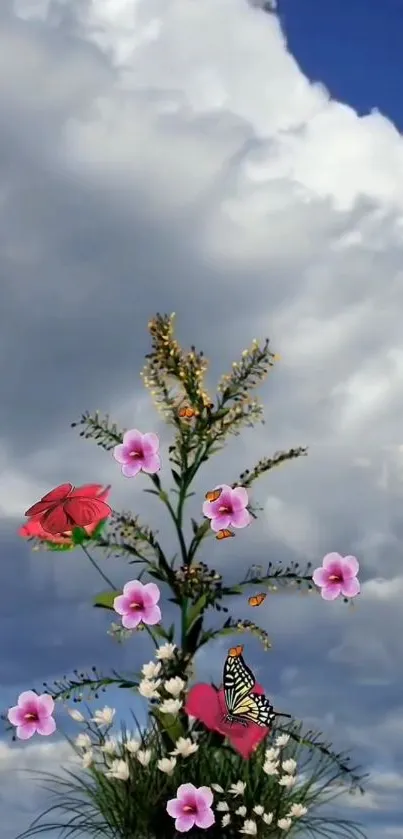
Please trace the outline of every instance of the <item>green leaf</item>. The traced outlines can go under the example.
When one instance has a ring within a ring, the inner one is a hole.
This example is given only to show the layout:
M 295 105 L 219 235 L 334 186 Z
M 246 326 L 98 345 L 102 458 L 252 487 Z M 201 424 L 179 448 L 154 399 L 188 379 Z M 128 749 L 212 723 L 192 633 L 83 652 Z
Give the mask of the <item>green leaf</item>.
M 171 469 L 171 472 L 174 480 L 178 487 L 182 486 L 181 485 L 181 478 L 179 474 L 173 469 Z
M 199 524 L 195 519 L 191 518 L 191 522 L 193 534 L 196 535 L 199 529 Z
M 146 489 L 145 488 L 144 492 L 149 494 L 153 494 L 157 496 L 160 496 L 160 492 L 156 490 Z
M 118 596 L 122 594 L 121 590 L 112 590 L 114 591 L 105 592 L 98 595 L 94 598 L 93 603 L 94 607 L 102 608 L 110 610 L 113 610 L 113 605 L 114 599 Z
M 58 544 L 46 541 L 44 544 L 46 544 L 48 550 L 60 552 L 62 552 L 74 550 L 76 546 L 73 544 Z
M 185 629 L 187 635 L 195 623 L 206 606 L 207 602 L 207 594 L 203 594 L 189 610 L 186 616 L 186 620 Z
M 154 634 L 168 641 L 170 640 L 169 633 L 169 629 L 167 632 L 163 626 L 159 625 L 154 625 L 152 629 Z
M 87 541 L 91 538 L 85 530 L 84 528 L 78 527 L 74 527 L 72 531 L 72 540 L 74 545 L 81 545 Z
M 177 717 L 170 714 L 164 714 L 157 708 L 153 708 L 152 713 L 160 724 L 161 727 L 165 732 L 173 744 L 175 745 L 179 737 L 185 736 L 185 733 L 181 723 Z
M 95 529 L 92 533 L 91 536 L 91 540 L 96 540 L 100 536 L 101 536 L 107 522 L 107 518 L 105 518 L 98 523 Z
M 151 479 L 154 484 L 158 489 L 159 491 L 161 488 L 161 484 L 159 476 L 157 474 L 153 474 L 151 477 Z

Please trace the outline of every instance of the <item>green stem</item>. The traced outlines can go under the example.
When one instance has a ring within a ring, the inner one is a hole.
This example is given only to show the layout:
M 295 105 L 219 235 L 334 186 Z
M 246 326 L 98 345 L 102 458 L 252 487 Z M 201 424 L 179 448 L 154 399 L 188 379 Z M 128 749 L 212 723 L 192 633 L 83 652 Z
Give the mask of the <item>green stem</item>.
M 152 630 L 150 627 L 150 626 L 143 622 L 143 626 L 149 635 L 152 639 L 154 643 L 155 647 L 159 646 L 157 639 L 156 639 Z
M 108 585 L 111 589 L 116 590 L 116 586 L 113 583 L 104 573 L 90 554 L 85 546 L 82 543 L 81 547 L 90 562 L 99 574 Z

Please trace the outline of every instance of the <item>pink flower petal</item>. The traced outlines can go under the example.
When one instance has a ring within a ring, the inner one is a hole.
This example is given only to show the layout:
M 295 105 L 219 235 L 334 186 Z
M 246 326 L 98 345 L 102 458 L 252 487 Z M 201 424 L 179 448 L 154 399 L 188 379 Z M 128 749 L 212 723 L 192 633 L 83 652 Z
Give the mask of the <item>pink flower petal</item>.
M 161 467 L 161 463 L 160 458 L 158 454 L 150 454 L 144 456 L 142 466 L 142 471 L 148 474 L 154 474 L 159 471 Z
M 342 558 L 342 566 L 343 576 L 344 580 L 350 579 L 356 577 L 359 571 L 359 563 L 356 557 L 350 555 Z
M 329 575 L 329 571 L 320 567 L 315 569 L 312 575 L 312 579 L 315 585 L 320 587 L 324 586 L 328 584 Z
M 227 514 L 219 514 L 211 520 L 211 528 L 214 532 L 218 532 L 219 530 L 229 528 L 231 521 L 231 515 Z
M 49 716 L 38 721 L 36 725 L 36 729 L 37 733 L 43 736 L 48 736 L 54 733 L 56 729 L 56 725 L 55 721 L 53 717 Z
M 206 501 L 203 504 L 202 511 L 204 516 L 210 519 L 214 518 L 214 512 L 212 508 L 213 505 L 210 502 Z
M 211 808 L 205 808 L 197 811 L 195 817 L 195 825 L 203 829 L 206 829 L 210 827 L 214 824 L 215 820 L 215 816 Z
M 38 710 L 38 714 L 40 718 L 47 717 L 51 716 L 54 710 L 54 706 L 55 704 L 53 698 L 49 695 L 43 694 L 38 697 L 38 703 L 37 701 Z
M 329 601 L 334 600 L 340 595 L 341 591 L 341 583 L 331 583 L 324 586 L 321 590 L 321 594 L 322 598 Z
M 192 815 L 182 815 L 175 820 L 175 827 L 178 832 L 186 832 L 190 830 L 194 826 L 195 822 L 195 817 L 192 813 Z
M 341 588 L 341 592 L 343 596 L 348 597 L 354 597 L 360 593 L 360 584 L 356 576 L 351 578 L 343 581 Z
M 20 708 L 24 707 L 28 705 L 30 709 L 34 708 L 36 710 L 37 706 L 38 696 L 33 690 L 27 690 L 29 691 L 24 691 L 19 695 L 18 700 L 18 704 Z
M 180 785 L 177 790 L 177 798 L 184 804 L 190 806 L 196 806 L 196 790 L 195 786 L 191 783 L 186 783 Z
M 134 477 L 141 471 L 142 467 L 142 463 L 140 458 L 134 459 L 129 463 L 127 462 L 123 465 L 121 470 L 123 475 L 128 478 Z
M 210 730 L 218 730 L 218 724 L 222 715 L 218 699 L 218 692 L 211 684 L 201 683 L 193 686 L 188 693 L 184 709 L 187 714 L 194 717 L 200 721 Z
M 140 580 L 133 580 L 126 582 L 123 588 L 123 594 L 131 600 L 135 600 L 138 602 L 142 602 L 143 598 L 142 596 L 144 587 Z
M 113 604 L 113 609 L 120 615 L 124 615 L 130 610 L 129 599 L 124 595 L 119 595 L 114 599 Z
M 24 713 L 23 709 L 18 706 L 13 706 L 8 710 L 7 715 L 8 720 L 11 724 L 16 726 L 20 725 L 24 723 Z
M 156 605 L 160 599 L 160 591 L 158 585 L 154 583 L 150 582 L 143 585 L 142 596 L 144 604 L 147 607 L 152 605 Z
M 122 444 L 118 444 L 120 445 L 115 446 L 113 450 L 113 457 L 118 463 L 123 464 L 128 460 L 128 454 L 127 447 Z
M 222 485 L 221 489 L 222 489 L 221 493 L 219 497 L 216 501 L 212 502 L 211 503 L 214 508 L 219 510 L 221 506 L 222 507 L 227 507 L 228 509 L 232 509 L 232 497 L 233 491 L 230 486 L 226 485 Z
M 137 429 L 133 429 L 125 432 L 123 436 L 123 445 L 128 449 L 132 451 L 142 452 L 142 440 L 143 436 L 141 432 Z
M 232 513 L 231 518 L 230 524 L 235 528 L 244 528 L 250 524 L 252 518 L 250 514 L 245 508 L 239 510 Z
M 132 611 L 131 613 L 127 613 L 122 616 L 122 624 L 124 628 L 129 629 L 134 629 L 138 626 L 142 619 L 142 613 L 139 611 Z
M 18 726 L 16 730 L 16 735 L 18 739 L 25 740 L 29 739 L 36 733 L 37 727 L 36 722 L 29 722 L 22 725 Z
M 237 487 L 232 490 L 231 497 L 231 506 L 234 511 L 239 511 L 247 507 L 249 501 L 248 496 L 247 490 L 243 487 Z
M 198 809 L 211 808 L 214 798 L 212 790 L 206 786 L 201 786 L 196 791 L 196 802 Z
M 325 555 L 322 561 L 322 567 L 330 571 L 331 574 L 335 573 L 333 569 L 337 567 L 340 571 L 341 565 L 341 560 L 342 558 L 340 554 L 336 552 L 330 552 L 329 554 Z
M 160 608 L 156 605 L 150 607 L 146 607 L 143 611 L 142 619 L 145 624 L 150 625 L 154 625 L 160 622 L 162 617 Z
M 182 814 L 183 810 L 183 804 L 180 800 L 176 799 L 171 799 L 167 801 L 166 809 L 168 813 L 171 817 L 176 818 Z
M 160 443 L 158 435 L 152 432 L 143 434 L 142 443 L 142 448 L 145 456 L 152 454 L 155 454 L 159 451 Z

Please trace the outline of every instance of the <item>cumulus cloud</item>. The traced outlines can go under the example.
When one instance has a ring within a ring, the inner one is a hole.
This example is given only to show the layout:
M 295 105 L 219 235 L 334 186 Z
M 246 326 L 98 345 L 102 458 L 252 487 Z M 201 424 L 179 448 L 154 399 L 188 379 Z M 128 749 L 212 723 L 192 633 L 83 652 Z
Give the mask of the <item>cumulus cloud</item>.
M 24 510 L 50 488 L 66 480 L 112 482 L 114 507 L 134 507 L 171 538 L 167 525 L 135 482 L 124 480 L 109 456 L 74 437 L 67 427 L 85 408 L 108 410 L 122 426 L 161 432 L 166 462 L 166 435 L 140 388 L 139 370 L 148 346 L 145 326 L 154 310 L 176 311 L 180 340 L 201 345 L 212 359 L 210 384 L 254 337 L 269 335 L 282 359 L 263 392 L 267 424 L 231 442 L 227 453 L 209 466 L 197 487 L 201 492 L 227 475 L 230 482 L 251 463 L 279 448 L 308 443 L 309 457 L 271 474 L 256 493 L 264 508 L 260 521 L 223 549 L 214 564 L 235 580 L 247 565 L 276 559 L 318 563 L 330 549 L 359 556 L 363 591 L 354 610 L 315 598 L 268 597 L 259 619 L 276 644 L 268 660 L 251 644 L 251 654 L 280 705 L 325 727 L 329 735 L 355 745 L 370 763 L 402 758 L 394 732 L 402 726 L 397 674 L 403 661 L 400 648 L 402 451 L 402 371 L 403 141 L 393 124 L 377 111 L 360 118 L 350 106 L 331 100 L 324 86 L 310 83 L 289 51 L 277 18 L 242 0 L 123 0 L 119 3 L 45 0 L 10 0 L 0 8 L 0 251 L 2 256 L 0 502 L 4 562 L 0 570 L 6 605 L 0 619 L 14 646 L 0 661 L 1 680 L 11 690 L 25 678 L 43 680 L 71 667 L 112 661 L 101 617 L 84 609 L 96 586 L 77 557 L 32 557 L 13 535 Z M 398 827 L 383 821 L 381 835 L 398 836 Z M 218 648 L 214 666 L 219 674 L 222 649 Z M 118 581 L 128 570 L 119 566 Z

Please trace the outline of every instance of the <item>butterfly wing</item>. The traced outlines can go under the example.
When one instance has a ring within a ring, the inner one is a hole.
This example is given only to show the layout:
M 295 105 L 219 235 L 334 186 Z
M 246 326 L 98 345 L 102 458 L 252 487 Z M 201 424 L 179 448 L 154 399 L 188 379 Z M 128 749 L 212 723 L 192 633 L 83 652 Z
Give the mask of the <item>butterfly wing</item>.
M 262 727 L 270 727 L 275 717 L 274 709 L 269 700 L 263 695 L 251 693 L 239 701 L 232 711 L 233 716 L 241 721 L 254 723 Z
M 232 715 L 238 714 L 236 710 L 244 698 L 248 695 L 255 685 L 255 679 L 251 670 L 247 666 L 244 661 L 242 655 L 228 655 L 226 659 L 224 667 L 223 680 L 224 695 L 227 708 L 229 714 Z

